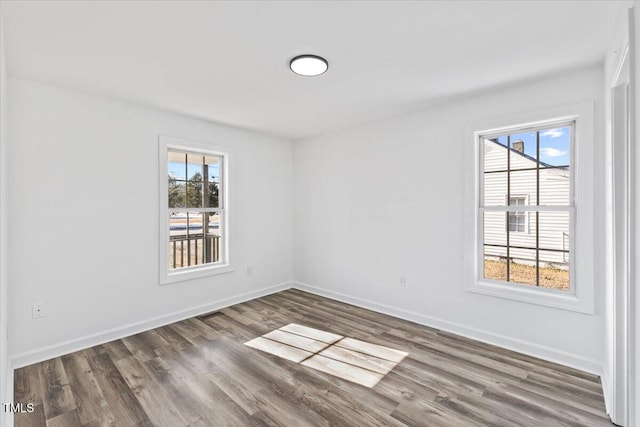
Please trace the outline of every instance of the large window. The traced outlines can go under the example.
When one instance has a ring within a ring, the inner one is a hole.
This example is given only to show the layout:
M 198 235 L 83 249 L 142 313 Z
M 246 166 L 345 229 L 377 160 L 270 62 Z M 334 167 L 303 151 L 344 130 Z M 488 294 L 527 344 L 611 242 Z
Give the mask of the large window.
M 593 102 L 583 102 L 507 114 L 468 123 L 464 154 L 465 196 L 463 229 L 464 284 L 466 291 L 488 296 L 592 314 L 595 306 L 595 260 L 594 181 L 594 154 L 596 147 Z
M 165 283 L 192 278 L 214 273 L 221 267 L 227 267 L 226 182 L 227 155 L 221 152 L 204 150 L 190 142 L 167 137 L 161 137 L 161 176 L 161 201 L 162 205 L 161 226 L 161 282 Z M 191 146 L 170 144 L 172 142 L 181 142 Z
M 531 127 L 523 127 L 491 134 L 483 134 L 477 139 L 480 146 L 479 206 L 480 276 L 483 280 L 514 286 L 525 286 L 572 292 L 572 239 L 574 227 L 574 216 L 572 164 L 575 121 L 566 121 Z

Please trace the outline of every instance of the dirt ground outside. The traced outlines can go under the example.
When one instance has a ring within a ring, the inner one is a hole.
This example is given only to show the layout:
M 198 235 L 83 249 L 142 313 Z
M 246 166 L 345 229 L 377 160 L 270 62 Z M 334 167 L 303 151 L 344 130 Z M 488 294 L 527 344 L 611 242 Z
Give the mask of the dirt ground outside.
M 551 267 L 540 267 L 540 287 L 568 290 L 570 289 L 569 280 L 569 271 Z M 536 267 L 510 262 L 510 282 L 532 285 L 535 286 L 536 282 Z M 484 277 L 488 279 L 499 280 L 506 280 L 506 261 L 498 261 L 484 260 Z

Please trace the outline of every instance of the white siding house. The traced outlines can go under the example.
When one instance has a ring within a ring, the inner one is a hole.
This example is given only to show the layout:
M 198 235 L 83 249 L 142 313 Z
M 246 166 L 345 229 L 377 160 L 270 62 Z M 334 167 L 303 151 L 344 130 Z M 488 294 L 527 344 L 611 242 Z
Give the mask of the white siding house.
M 535 264 L 536 232 L 539 231 L 540 265 L 549 264 L 561 268 L 568 268 L 569 254 L 569 245 L 570 217 L 568 212 L 539 212 L 538 231 L 536 227 L 536 212 L 514 212 L 507 214 L 503 212 L 484 212 L 484 231 L 485 257 L 506 259 L 508 249 L 496 245 L 507 246 L 507 231 L 509 231 L 510 258 L 514 261 L 526 264 Z M 511 205 L 535 206 L 537 202 L 536 167 L 536 159 L 528 156 L 516 142 L 510 150 L 504 145 L 492 139 L 484 139 L 484 192 L 484 206 L 505 206 L 508 201 L 508 182 L 507 163 L 510 156 L 510 191 Z M 556 167 L 540 162 L 539 205 L 569 206 L 570 201 L 570 172 L 568 167 Z

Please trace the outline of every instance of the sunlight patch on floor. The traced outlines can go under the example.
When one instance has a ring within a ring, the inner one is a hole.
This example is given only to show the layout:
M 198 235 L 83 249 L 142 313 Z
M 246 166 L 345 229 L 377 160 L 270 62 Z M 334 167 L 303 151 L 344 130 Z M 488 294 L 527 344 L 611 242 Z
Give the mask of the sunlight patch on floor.
M 406 352 L 350 338 L 324 331 L 292 323 L 244 343 L 248 346 L 332 375 L 370 388 L 374 386 L 399 363 L 409 354 Z

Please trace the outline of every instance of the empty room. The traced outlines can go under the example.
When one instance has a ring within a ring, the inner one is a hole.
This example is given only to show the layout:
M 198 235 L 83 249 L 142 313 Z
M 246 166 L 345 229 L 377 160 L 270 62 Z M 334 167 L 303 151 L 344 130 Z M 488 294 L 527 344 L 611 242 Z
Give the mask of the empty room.
M 640 51 L 640 1 L 465 1 L 0 1 L 0 427 L 45 426 L 636 426 L 640 427 L 640 294 L 637 290 L 640 269 L 638 112 Z

